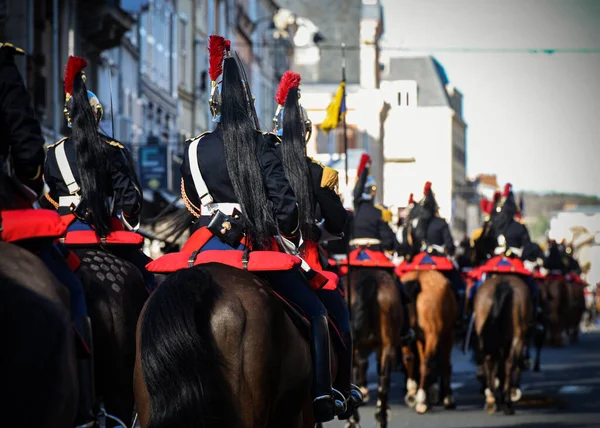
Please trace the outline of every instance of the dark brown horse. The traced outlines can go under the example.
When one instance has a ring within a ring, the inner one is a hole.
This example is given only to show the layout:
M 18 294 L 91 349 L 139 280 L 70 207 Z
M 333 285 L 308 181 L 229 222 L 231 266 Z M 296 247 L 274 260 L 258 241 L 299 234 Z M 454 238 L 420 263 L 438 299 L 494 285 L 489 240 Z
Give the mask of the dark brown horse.
M 352 325 L 354 340 L 354 349 L 355 381 L 360 386 L 366 401 L 368 396 L 367 381 L 368 355 L 372 352 L 376 353 L 378 366 L 379 382 L 376 416 L 378 427 L 387 427 L 388 421 L 388 402 L 392 368 L 396 360 L 396 351 L 401 344 L 400 335 L 403 320 L 402 307 L 398 290 L 392 274 L 388 270 L 368 267 L 350 267 L 350 284 L 352 288 L 350 304 L 353 316 Z M 351 420 L 350 427 L 358 427 L 358 413 Z M 348 277 L 343 280 L 347 290 Z
M 438 271 L 413 271 L 402 276 L 402 282 L 406 284 L 416 281 L 420 287 L 420 291 L 413 305 L 414 309 L 411 314 L 411 324 L 417 335 L 416 345 L 418 356 L 419 368 L 418 372 L 420 376 L 419 383 L 416 379 L 414 358 L 410 358 L 413 350 L 403 347 L 404 359 L 407 371 L 407 393 L 405 400 L 410 407 L 415 406 L 416 412 L 422 414 L 427 412 L 429 401 L 427 392 L 430 386 L 437 385 L 437 380 L 441 379 L 442 390 L 440 392 L 444 405 L 448 410 L 456 407 L 450 386 L 452 370 L 451 359 L 451 352 L 454 339 L 454 328 L 458 311 L 458 305 L 448 279 Z
M 282 302 L 276 297 L 267 283 L 251 273 L 220 264 L 209 264 L 174 272 L 154 291 L 148 300 L 138 321 L 136 362 L 134 380 L 135 400 L 142 428 L 216 427 L 243 428 L 315 427 L 312 413 L 311 382 L 312 362 L 309 342 L 287 313 Z
M 0 355 L 0 365 L 2 372 L 0 387 L 0 410 L 3 426 L 62 428 L 72 428 L 77 408 L 78 386 L 74 335 L 71 327 L 68 290 L 59 283 L 34 254 L 17 246 L 0 242 L 0 336 L 2 340 L 2 351 Z
M 474 303 L 475 323 L 475 331 L 478 337 L 478 364 L 482 364 L 485 374 L 485 384 L 486 410 L 491 414 L 497 410 L 497 402 L 502 406 L 506 414 L 514 414 L 513 401 L 517 401 L 520 396 L 520 375 L 523 364 L 523 350 L 525 345 L 528 325 L 532 316 L 532 306 L 530 294 L 527 286 L 522 279 L 514 275 L 496 275 L 484 281 L 476 294 Z
M 584 285 L 576 282 L 566 282 L 568 307 L 566 314 L 566 329 L 565 331 L 569 339 L 570 343 L 574 343 L 578 342 L 579 336 L 580 324 L 584 313 L 586 309 L 585 300 Z
M 550 346 L 559 347 L 563 346 L 562 337 L 566 327 L 566 318 L 569 306 L 568 293 L 567 287 L 564 281 L 560 279 L 546 279 L 548 280 L 537 281 L 547 310 L 548 332 L 548 341 Z

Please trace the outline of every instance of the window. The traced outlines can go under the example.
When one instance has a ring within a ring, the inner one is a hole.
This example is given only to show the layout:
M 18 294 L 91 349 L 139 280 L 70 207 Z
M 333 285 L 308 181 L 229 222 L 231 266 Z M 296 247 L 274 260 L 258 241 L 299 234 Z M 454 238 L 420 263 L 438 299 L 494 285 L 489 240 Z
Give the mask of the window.
M 179 55 L 180 59 L 179 76 L 179 85 L 185 85 L 186 80 L 187 62 L 188 51 L 187 40 L 187 27 L 188 21 L 186 15 L 182 14 L 179 19 Z
M 398 105 L 401 106 L 402 106 L 402 92 L 398 92 Z

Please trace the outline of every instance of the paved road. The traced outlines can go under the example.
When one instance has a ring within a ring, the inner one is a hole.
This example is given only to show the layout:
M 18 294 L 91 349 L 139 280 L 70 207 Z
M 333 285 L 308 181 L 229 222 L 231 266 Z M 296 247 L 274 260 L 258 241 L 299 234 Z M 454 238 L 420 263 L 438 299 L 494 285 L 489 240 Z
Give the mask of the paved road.
M 392 419 L 389 427 L 417 427 L 421 428 L 438 427 L 450 428 L 457 427 L 503 427 L 518 426 L 524 428 L 563 428 L 600 427 L 600 332 L 597 331 L 581 335 L 580 343 L 559 349 L 544 348 L 542 355 L 542 373 L 525 372 L 522 378 L 523 399 L 517 406 L 515 415 L 509 417 L 500 412 L 490 417 L 483 409 L 484 398 L 478 394 L 479 386 L 475 378 L 475 368 L 457 348 L 453 354 L 454 375 L 453 386 L 458 408 L 452 411 L 436 406 L 425 415 L 418 415 L 404 405 L 401 393 L 402 375 L 394 373 L 392 380 Z M 376 390 L 376 374 L 371 370 L 369 387 L 372 399 L 369 404 L 361 409 L 361 428 L 371 428 L 376 426 L 373 416 Z M 334 422 L 323 425 L 327 428 L 345 427 L 343 422 Z

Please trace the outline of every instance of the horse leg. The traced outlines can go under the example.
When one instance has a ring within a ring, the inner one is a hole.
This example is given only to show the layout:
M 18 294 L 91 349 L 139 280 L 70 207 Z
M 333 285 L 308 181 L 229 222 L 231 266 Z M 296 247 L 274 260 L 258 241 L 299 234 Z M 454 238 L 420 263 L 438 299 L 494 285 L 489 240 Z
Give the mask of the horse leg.
M 503 372 L 504 370 L 503 376 L 501 376 L 501 381 L 503 381 L 502 398 L 502 403 L 505 414 L 510 415 L 514 414 L 513 402 L 512 398 L 513 394 L 513 385 L 516 389 L 517 384 L 513 380 L 513 372 L 518 370 L 519 356 L 518 352 L 522 352 L 522 347 L 516 346 L 517 339 L 513 339 L 512 349 L 508 353 L 508 355 L 504 363 Z
M 485 410 L 490 414 L 494 414 L 497 408 L 496 405 L 495 393 L 496 385 L 495 386 L 496 380 L 496 365 L 494 360 L 490 354 L 487 354 L 484 358 L 483 364 L 485 369 L 486 379 L 486 384 L 485 395 L 486 399 Z
M 441 396 L 443 397 L 443 404 L 446 409 L 456 409 L 456 404 L 452 395 L 451 384 L 452 367 L 451 360 L 452 342 L 451 338 L 444 340 L 440 347 L 440 357 L 442 380 Z
M 386 428 L 388 424 L 388 414 L 389 410 L 388 406 L 389 390 L 391 378 L 391 367 L 395 359 L 395 347 L 392 343 L 392 337 L 393 331 L 387 321 L 387 317 L 381 316 L 381 334 L 382 346 L 379 353 L 380 354 L 379 367 L 380 365 L 378 394 L 377 407 L 375 417 L 378 423 L 378 428 Z
M 406 370 L 406 389 L 405 402 L 408 407 L 414 407 L 416 403 L 417 383 L 415 379 L 415 356 L 411 347 L 409 346 L 403 346 L 402 349 L 403 360 Z
M 355 348 L 354 355 L 354 378 L 356 383 L 359 387 L 363 396 L 363 402 L 366 403 L 369 401 L 369 394 L 367 377 L 368 363 L 368 358 L 369 352 L 363 349 Z
M 420 382 L 419 389 L 416 396 L 416 402 L 417 400 L 416 409 L 417 413 L 422 414 L 426 413 L 428 409 L 427 398 L 427 393 L 426 393 L 429 382 L 430 370 L 430 366 L 437 347 L 437 340 L 430 334 L 426 332 L 425 335 L 425 344 L 421 341 L 417 342 L 420 360 Z

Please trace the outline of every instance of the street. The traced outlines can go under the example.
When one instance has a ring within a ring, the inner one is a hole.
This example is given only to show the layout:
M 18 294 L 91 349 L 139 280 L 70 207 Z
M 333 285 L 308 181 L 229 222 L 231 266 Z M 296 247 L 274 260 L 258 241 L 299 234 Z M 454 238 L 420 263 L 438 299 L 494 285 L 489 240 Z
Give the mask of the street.
M 542 427 L 558 428 L 593 427 L 600 427 L 600 332 L 581 334 L 580 343 L 559 349 L 544 348 L 542 352 L 542 373 L 525 372 L 522 378 L 523 399 L 516 405 L 516 415 L 507 417 L 501 411 L 491 416 L 483 410 L 484 398 L 479 393 L 479 385 L 475 378 L 475 368 L 465 355 L 456 347 L 453 353 L 453 363 L 454 371 L 452 384 L 457 405 L 457 410 L 446 410 L 441 406 L 436 406 L 424 415 L 419 415 L 412 409 L 407 408 L 401 395 L 402 391 L 403 374 L 394 373 L 392 380 L 392 396 L 391 401 L 392 415 L 389 427 L 416 427 L 422 428 L 437 427 L 502 427 L 517 426 L 525 428 Z M 376 375 L 371 363 L 369 380 L 370 400 L 369 404 L 361 409 L 361 428 L 375 427 L 374 414 L 376 398 Z M 344 427 L 345 423 L 337 422 L 323 425 L 328 428 Z

